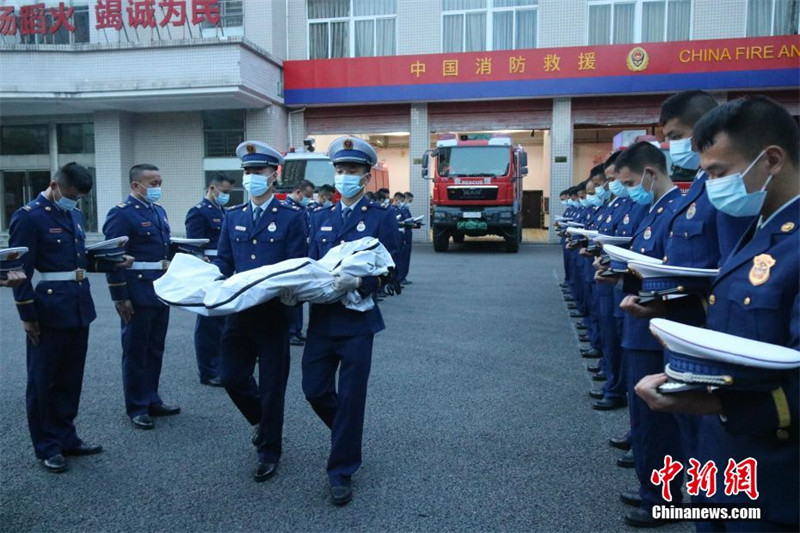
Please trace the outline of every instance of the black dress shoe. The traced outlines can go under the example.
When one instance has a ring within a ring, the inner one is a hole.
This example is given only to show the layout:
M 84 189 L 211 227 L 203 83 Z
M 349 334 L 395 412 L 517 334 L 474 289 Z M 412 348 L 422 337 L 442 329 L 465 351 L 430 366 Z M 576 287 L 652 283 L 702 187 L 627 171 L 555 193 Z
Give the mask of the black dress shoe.
M 632 468 L 635 466 L 633 454 L 632 450 L 630 450 L 617 459 L 617 466 L 624 468 Z
M 639 490 L 628 490 L 620 493 L 620 500 L 627 505 L 629 505 L 638 508 L 641 506 L 643 500 L 639 494 Z
M 103 451 L 102 445 L 93 445 L 82 443 L 77 447 L 69 450 L 65 450 L 62 455 L 69 456 L 84 456 L 97 454 Z
M 625 523 L 631 526 L 641 528 L 653 528 L 665 525 L 675 521 L 666 519 L 658 520 L 654 519 L 650 511 L 639 508 L 630 511 L 623 516 L 623 519 Z
M 583 331 L 588 329 L 588 326 L 582 323 L 580 323 L 576 325 L 576 329 L 579 330 Z
M 593 404 L 592 408 L 596 410 L 605 411 L 614 410 L 626 407 L 628 402 L 623 398 L 612 399 L 604 398 L 599 400 Z
M 610 446 L 625 451 L 630 450 L 631 446 L 631 441 L 624 437 L 613 437 L 608 440 Z
M 290 345 L 295 346 L 304 346 L 305 344 L 305 340 L 299 337 L 301 336 L 297 335 L 293 335 L 290 339 Z
M 181 410 L 179 406 L 170 406 L 162 403 L 161 405 L 150 406 L 149 411 L 150 416 L 168 416 L 180 414 Z
M 567 288 L 568 286 L 568 284 L 566 283 L 559 283 L 559 287 L 563 288 Z
M 348 481 L 341 485 L 331 486 L 330 490 L 332 503 L 338 506 L 342 506 L 348 504 L 352 499 L 352 492 L 351 483 Z
M 602 399 L 604 397 L 604 393 L 602 391 L 590 390 L 588 394 L 591 398 L 596 399 Z
M 156 426 L 150 416 L 146 414 L 136 415 L 138 416 L 131 417 L 131 421 L 134 427 L 138 429 L 142 429 L 147 430 L 152 429 Z
M 581 351 L 581 356 L 584 358 L 594 359 L 598 359 L 602 357 L 602 352 L 596 349 L 592 348 L 589 349 L 585 351 Z
M 607 377 L 606 374 L 601 371 L 594 374 L 591 378 L 594 381 L 607 381 Z
M 59 473 L 63 472 L 67 470 L 67 465 L 65 457 L 61 454 L 58 454 L 43 460 L 42 461 L 43 466 L 50 472 L 55 473 Z
M 273 463 L 265 462 L 266 463 L 259 462 L 256 470 L 254 474 L 254 480 L 257 482 L 263 482 L 269 479 L 275 475 L 277 467 L 277 463 Z
M 598 365 L 592 366 L 587 366 L 586 369 L 587 371 L 592 373 L 596 373 L 601 371 L 601 368 L 599 364 Z
M 568 303 L 567 308 L 571 310 L 575 310 L 577 309 L 577 305 L 573 303 Z M 572 317 L 572 314 L 571 315 Z
M 572 318 L 585 318 L 586 316 L 585 314 L 578 312 L 574 312 L 569 314 L 569 316 Z
M 584 334 L 579 334 L 578 338 L 580 342 L 582 342 L 586 343 L 590 342 L 590 338 L 588 335 Z
M 215 377 L 207 379 L 202 379 L 200 380 L 201 384 L 206 385 L 213 387 L 222 387 L 224 386 L 221 380 L 222 379 L 218 377 Z
M 413 282 L 409 280 L 403 280 L 401 283 L 402 286 L 407 286 L 413 284 Z

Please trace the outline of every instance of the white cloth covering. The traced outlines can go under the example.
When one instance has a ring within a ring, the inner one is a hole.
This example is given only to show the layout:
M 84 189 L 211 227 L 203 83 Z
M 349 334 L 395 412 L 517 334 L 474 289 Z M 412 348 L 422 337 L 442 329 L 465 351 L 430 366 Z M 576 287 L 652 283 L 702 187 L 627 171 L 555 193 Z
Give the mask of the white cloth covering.
M 222 316 L 238 312 L 279 297 L 282 289 L 291 289 L 299 302 L 330 303 L 340 301 L 349 309 L 365 312 L 373 308 L 374 304 L 371 296 L 364 298 L 355 290 L 342 294 L 333 290 L 334 276 L 340 272 L 360 277 L 384 276 L 394 264 L 390 254 L 376 238 L 366 237 L 356 241 L 348 242 L 332 248 L 324 257 L 317 261 L 309 258 L 297 258 L 235 274 L 227 279 L 221 279 L 221 273 L 217 267 L 189 254 L 176 254 L 164 276 L 154 282 L 154 289 L 159 299 L 169 306 L 183 309 L 205 316 Z

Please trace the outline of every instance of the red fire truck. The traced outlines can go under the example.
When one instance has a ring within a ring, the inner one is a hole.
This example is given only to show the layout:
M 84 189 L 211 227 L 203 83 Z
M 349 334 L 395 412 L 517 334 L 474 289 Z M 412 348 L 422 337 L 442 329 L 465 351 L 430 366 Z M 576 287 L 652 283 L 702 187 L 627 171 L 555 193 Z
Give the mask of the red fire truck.
M 432 226 L 435 252 L 443 252 L 448 250 L 450 238 L 456 243 L 462 243 L 466 236 L 475 237 L 489 235 L 498 235 L 504 238 L 506 252 L 517 253 L 522 238 L 521 215 L 522 191 L 522 179 L 527 173 L 527 155 L 521 146 L 514 147 L 509 136 L 447 134 L 440 137 L 434 150 L 425 153 L 423 157 L 423 178 L 433 180 L 433 197 Z
M 321 186 L 326 184 L 333 187 L 335 170 L 327 154 L 313 151 L 313 139 L 308 139 L 304 142 L 308 150 L 296 151 L 293 147 L 285 156 L 285 161 L 281 171 L 281 178 L 276 187 L 276 196 L 283 201 L 299 182 L 305 179 L 313 183 L 317 192 Z M 381 188 L 389 188 L 388 166 L 380 162 L 370 170 L 371 178 L 366 190 L 375 192 Z M 333 202 L 339 201 L 340 195 L 336 190 Z

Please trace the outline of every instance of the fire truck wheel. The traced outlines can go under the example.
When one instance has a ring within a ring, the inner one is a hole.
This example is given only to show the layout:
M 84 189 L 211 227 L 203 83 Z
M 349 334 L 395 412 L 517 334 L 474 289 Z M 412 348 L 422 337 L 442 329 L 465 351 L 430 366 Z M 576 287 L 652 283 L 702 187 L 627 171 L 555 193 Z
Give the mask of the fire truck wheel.
M 433 243 L 434 245 L 434 250 L 437 252 L 446 252 L 449 247 L 449 240 L 450 236 L 447 231 L 439 231 L 434 233 Z
M 454 234 L 453 237 L 453 242 L 457 244 L 463 244 L 465 240 L 465 236 L 462 234 Z
M 511 234 L 505 237 L 505 251 L 508 253 L 518 253 L 521 239 L 521 231 L 518 226 Z

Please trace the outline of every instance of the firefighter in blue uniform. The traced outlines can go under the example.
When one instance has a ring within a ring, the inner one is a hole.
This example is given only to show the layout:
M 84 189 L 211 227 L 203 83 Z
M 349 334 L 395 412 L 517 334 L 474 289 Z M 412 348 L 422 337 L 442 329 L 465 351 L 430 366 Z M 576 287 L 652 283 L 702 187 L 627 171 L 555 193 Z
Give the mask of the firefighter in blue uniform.
M 96 316 L 88 278 L 83 277 L 86 270 L 107 271 L 115 268 L 113 263 L 92 261 L 87 258 L 82 214 L 75 206 L 92 189 L 92 178 L 87 169 L 74 163 L 69 163 L 57 171 L 47 189 L 13 215 L 10 224 L 9 242 L 12 247 L 28 247 L 28 252 L 18 260 L 25 273 L 24 281 L 14 289 L 14 299 L 27 336 L 27 363 L 28 379 L 26 397 L 28 424 L 36 456 L 50 472 L 64 472 L 68 467 L 64 456 L 96 454 L 102 451 L 102 446 L 86 444 L 78 437 L 74 423 L 78 410 L 88 344 L 89 326 Z M 31 282 L 34 269 L 39 272 L 39 281 L 34 289 Z M 126 261 L 115 264 L 120 268 L 129 267 L 133 259 L 127 256 Z
M 706 328 L 800 350 L 800 260 L 797 253 L 800 248 L 800 181 L 800 136 L 795 120 L 780 104 L 766 97 L 757 96 L 733 101 L 718 107 L 701 118 L 694 127 L 693 143 L 699 149 L 702 169 L 709 175 L 706 187 L 710 203 L 724 214 L 739 218 L 757 217 L 724 262 L 708 296 Z M 757 460 L 757 482 L 759 497 L 755 503 L 761 510 L 760 520 L 698 523 L 698 531 L 797 531 L 800 523 L 800 450 L 798 446 L 800 401 L 798 390 L 799 376 L 795 370 L 787 373 L 784 385 L 770 391 L 716 390 L 663 395 L 656 388 L 666 380 L 662 372 L 654 372 L 639 382 L 636 391 L 654 410 L 702 415 L 696 457 L 702 464 L 713 459 L 718 467 L 717 487 L 725 486 L 723 473 L 730 458 L 737 462 L 749 457 Z M 740 506 L 751 502 L 744 494 L 727 496 L 720 488 L 707 504 Z
M 130 194 L 126 200 L 111 209 L 106 216 L 103 231 L 107 239 L 125 236 L 129 238 L 125 251 L 136 258 L 130 269 L 110 272 L 106 274 L 111 296 L 121 320 L 122 362 L 122 375 L 126 412 L 136 429 L 152 429 L 156 426 L 150 416 L 165 416 L 178 414 L 181 408 L 165 404 L 157 393 L 169 320 L 169 308 L 157 299 L 152 283 L 162 276 L 167 267 L 170 248 L 170 228 L 166 212 L 157 202 L 161 197 L 162 176 L 158 168 L 150 164 L 140 164 L 132 167 L 129 172 Z
M 236 180 L 218 172 L 213 176 L 203 199 L 188 211 L 185 220 L 186 238 L 201 239 L 205 238 L 210 239 L 203 252 L 210 260 L 217 256 L 218 242 L 225 214 L 225 206 L 230 202 L 230 192 Z M 219 375 L 220 341 L 225 321 L 225 317 L 208 317 L 197 315 L 194 333 L 195 349 L 200 383 L 215 387 L 222 387 Z
M 297 183 L 291 193 L 287 195 L 285 200 L 286 204 L 304 212 L 307 224 L 310 224 L 310 215 L 318 206 L 314 206 L 313 196 L 314 192 L 314 184 L 310 181 L 304 179 Z M 302 332 L 303 324 L 303 304 L 298 304 L 289 308 L 290 318 L 289 330 L 290 338 L 290 344 L 294 346 L 303 346 L 306 339 Z
M 306 347 L 303 356 L 303 391 L 315 412 L 331 430 L 331 450 L 327 467 L 333 504 L 340 505 L 348 503 L 352 497 L 351 477 L 361 465 L 361 447 L 368 378 L 370 371 L 374 335 L 385 328 L 378 306 L 364 313 L 347 309 L 339 302 L 327 305 L 313 304 L 311 308 Z M 343 199 L 330 209 L 321 209 L 312 215 L 309 256 L 319 260 L 333 245 L 366 237 L 377 237 L 395 259 L 397 255 L 397 221 L 385 206 L 368 202 L 363 191 L 370 178 L 370 169 L 377 161 L 377 152 L 367 143 L 351 136 L 335 139 L 329 148 L 329 155 L 336 169 L 335 184 Z M 336 288 L 343 291 L 356 290 L 366 297 L 378 290 L 384 283 L 383 278 L 359 278 L 343 275 L 336 278 Z M 338 388 L 336 377 L 339 369 Z
M 421 224 L 416 222 L 414 226 L 409 228 L 403 250 L 404 256 L 404 262 L 406 266 L 406 270 L 403 279 L 400 281 L 402 286 L 406 286 L 414 283 L 407 278 L 410 270 L 411 256 L 413 245 L 413 229 L 420 229 Z M 413 217 L 410 206 L 413 203 L 414 195 L 408 191 L 404 193 L 404 205 L 409 214 L 409 217 Z
M 640 484 L 639 495 L 642 501 L 639 506 L 625 515 L 624 520 L 630 525 L 638 526 L 651 523 L 651 506 L 663 504 L 659 488 L 649 482 L 653 470 L 662 467 L 667 453 L 677 460 L 684 460 L 677 422 L 673 415 L 651 412 L 644 402 L 634 396 L 633 387 L 644 376 L 663 368 L 663 354 L 660 343 L 650 334 L 648 321 L 626 312 L 623 321 L 623 363 L 628 373 L 628 391 L 635 469 Z M 675 206 L 681 195 L 667 173 L 666 158 L 660 149 L 643 140 L 632 145 L 617 158 L 615 165 L 620 180 L 627 188 L 632 200 L 642 205 L 649 205 L 649 209 L 633 236 L 630 247 L 635 252 L 660 259 L 663 255 L 664 236 Z M 628 305 L 638 305 L 637 289 L 631 286 L 631 276 L 626 276 L 624 289 L 627 294 L 620 305 L 624 311 Z M 675 504 L 680 503 L 680 489 L 682 478 L 679 474 L 672 483 L 673 494 L 677 494 Z
M 404 221 L 413 217 L 405 202 L 405 194 L 397 191 L 394 195 L 394 205 L 399 212 L 400 216 L 400 238 L 401 246 L 398 254 L 399 260 L 397 275 L 397 280 L 403 285 L 405 281 L 409 270 L 410 255 L 412 236 L 412 226 Z
M 252 441 L 257 450 L 257 464 L 254 480 L 261 483 L 274 475 L 282 452 L 282 436 L 285 392 L 290 368 L 289 339 L 289 310 L 277 298 L 229 316 L 223 329 L 220 373 L 222 381 L 232 401 L 255 430 Z M 225 276 L 307 255 L 307 225 L 305 215 L 300 209 L 280 202 L 274 195 L 274 185 L 277 179 L 277 168 L 284 163 L 281 154 L 264 142 L 246 141 L 238 146 L 236 152 L 244 169 L 243 185 L 250 198 L 246 203 L 232 207 L 226 214 L 218 245 L 218 255 L 213 261 Z M 259 367 L 257 384 L 254 376 L 255 364 Z

